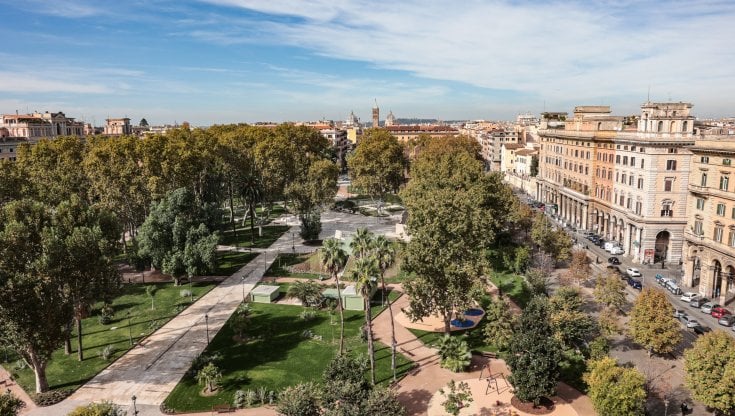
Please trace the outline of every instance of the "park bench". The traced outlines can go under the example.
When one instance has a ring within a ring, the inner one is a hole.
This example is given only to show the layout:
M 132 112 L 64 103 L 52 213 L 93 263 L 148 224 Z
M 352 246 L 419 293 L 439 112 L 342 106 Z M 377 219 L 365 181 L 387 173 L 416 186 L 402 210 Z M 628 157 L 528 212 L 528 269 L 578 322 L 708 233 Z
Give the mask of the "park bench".
M 214 405 L 212 408 L 212 412 L 215 413 L 230 413 L 235 412 L 235 408 L 227 404 L 217 404 L 219 405 Z

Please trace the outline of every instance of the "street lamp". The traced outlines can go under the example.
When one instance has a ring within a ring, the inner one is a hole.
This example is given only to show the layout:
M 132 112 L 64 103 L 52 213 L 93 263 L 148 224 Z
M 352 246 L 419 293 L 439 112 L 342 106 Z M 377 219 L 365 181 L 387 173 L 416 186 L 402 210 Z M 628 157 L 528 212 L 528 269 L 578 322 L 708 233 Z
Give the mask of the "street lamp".
M 205 319 L 205 325 L 206 331 L 207 343 L 208 345 L 210 341 L 209 340 L 208 323 L 208 314 L 206 314 L 204 315 Z
M 132 335 L 131 320 L 131 315 L 130 311 L 128 311 L 127 316 L 128 321 L 129 337 L 130 344 L 132 347 L 133 343 Z
M 292 250 L 295 254 L 295 232 L 292 232 Z
M 133 405 L 133 416 L 137 416 L 139 412 L 137 410 L 136 402 L 137 398 L 134 394 L 131 398 Z
M 264 259 L 264 274 L 267 273 L 267 249 L 263 251 Z
M 245 301 L 245 289 L 244 284 L 245 286 L 245 279 L 246 281 L 244 274 L 241 278 L 242 284 L 242 298 L 244 303 Z

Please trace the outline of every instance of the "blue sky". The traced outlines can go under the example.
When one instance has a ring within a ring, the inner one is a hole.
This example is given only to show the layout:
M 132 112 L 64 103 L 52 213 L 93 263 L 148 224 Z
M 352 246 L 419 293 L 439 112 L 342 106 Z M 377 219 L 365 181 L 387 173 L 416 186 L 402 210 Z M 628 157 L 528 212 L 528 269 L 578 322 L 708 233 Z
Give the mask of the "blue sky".
M 155 124 L 188 121 L 195 125 L 233 122 L 344 119 L 351 110 L 367 121 L 375 98 L 383 116 L 391 109 L 396 116 L 450 119 L 511 119 L 520 112 L 571 111 L 574 105 L 612 104 L 614 114 L 636 113 L 650 90 L 650 100 L 692 101 L 697 117 L 735 116 L 735 1 L 716 1 L 487 1 L 229 0 L 121 0 L 117 2 L 82 0 L 0 0 L 2 11 L 0 62 L 0 112 L 57 111 L 101 125 L 106 117 L 128 116 L 136 122 L 143 117 Z

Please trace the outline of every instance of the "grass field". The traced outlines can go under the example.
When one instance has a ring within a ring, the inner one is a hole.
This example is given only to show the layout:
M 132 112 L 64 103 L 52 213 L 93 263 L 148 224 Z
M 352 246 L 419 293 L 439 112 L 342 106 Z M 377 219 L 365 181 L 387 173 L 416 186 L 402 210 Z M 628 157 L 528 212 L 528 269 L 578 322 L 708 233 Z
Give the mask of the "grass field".
M 72 354 L 66 356 L 62 347 L 54 353 L 47 369 L 47 376 L 51 389 L 75 389 L 90 379 L 110 364 L 114 360 L 106 361 L 100 357 L 101 350 L 108 346 L 115 349 L 113 359 L 118 358 L 131 348 L 130 337 L 136 342 L 158 329 L 190 304 L 190 298 L 181 296 L 181 290 L 190 290 L 188 285 L 175 287 L 172 283 L 156 283 L 152 284 L 123 284 L 123 293 L 112 302 L 115 314 L 111 323 L 107 325 L 100 324 L 97 310 L 93 311 L 92 316 L 83 320 L 83 336 L 84 360 L 80 362 L 77 358 L 76 331 L 72 336 Z M 28 368 L 18 370 L 9 365 L 5 367 L 12 372 L 15 379 L 28 393 L 35 392 L 34 372 Z M 191 285 L 195 301 L 216 285 L 212 283 L 202 282 Z M 151 309 L 151 299 L 146 293 L 146 286 L 154 285 L 158 288 L 154 295 L 154 309 Z
M 493 272 L 490 278 L 493 283 L 501 290 L 503 294 L 509 296 L 519 307 L 524 308 L 531 299 L 532 295 L 522 276 L 508 272 Z
M 280 253 L 265 274 L 266 277 L 287 277 L 313 279 L 323 280 L 329 277 L 328 273 L 324 272 L 320 262 L 320 255 L 318 251 L 313 253 L 298 254 L 286 253 Z
M 231 229 L 224 228 L 221 230 L 222 236 L 219 244 L 240 247 L 266 248 L 273 244 L 278 238 L 291 228 L 285 225 L 271 225 L 262 227 L 262 236 L 258 236 L 258 227 L 256 226 L 254 230 L 255 236 L 253 242 L 251 239 L 251 231 L 249 226 L 243 227 L 238 226 L 236 235 Z
M 240 344 L 233 340 L 234 332 L 228 322 L 212 341 L 205 354 L 217 353 L 223 355 L 218 364 L 223 374 L 220 392 L 213 396 L 205 398 L 199 394 L 202 389 L 191 376 L 186 376 L 176 387 L 163 404 L 168 408 L 178 411 L 210 411 L 213 405 L 231 403 L 236 390 L 254 390 L 260 388 L 278 392 L 289 386 L 308 381 L 318 382 L 327 364 L 336 355 L 339 339 L 339 317 L 337 313 L 331 314 L 324 310 L 318 311 L 314 319 L 307 321 L 300 319 L 299 315 L 304 309 L 298 306 L 271 304 L 252 304 L 253 315 L 250 328 L 246 332 L 249 341 Z M 350 354 L 363 355 L 367 352 L 366 344 L 360 339 L 359 330 L 364 321 L 364 313 L 359 311 L 345 311 L 345 345 Z M 390 347 L 376 343 L 376 381 L 386 386 L 391 380 L 390 359 Z M 397 367 L 400 377 L 413 367 L 413 362 L 398 354 Z M 380 305 L 380 292 L 375 297 L 379 305 L 372 307 L 375 315 L 384 309 Z

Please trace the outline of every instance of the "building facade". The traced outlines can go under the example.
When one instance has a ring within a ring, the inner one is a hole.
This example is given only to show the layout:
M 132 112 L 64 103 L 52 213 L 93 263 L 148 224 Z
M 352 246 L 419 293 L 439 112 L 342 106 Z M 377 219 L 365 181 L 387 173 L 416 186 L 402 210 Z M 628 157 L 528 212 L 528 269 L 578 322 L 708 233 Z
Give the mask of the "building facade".
M 537 199 L 550 204 L 552 213 L 559 216 L 563 222 L 585 230 L 594 231 L 610 241 L 616 241 L 635 262 L 681 262 L 686 221 L 690 154 L 688 148 L 694 144 L 694 118 L 690 114 L 692 105 L 688 103 L 646 103 L 641 106 L 640 117 L 612 117 L 608 106 L 576 106 L 573 120 L 566 120 L 565 113 L 543 113 L 539 134 L 541 142 L 537 191 Z
M 735 136 L 719 136 L 709 137 L 703 136 L 690 149 L 692 156 L 687 207 L 689 211 L 688 222 L 685 229 L 684 262 L 684 284 L 693 288 L 694 291 L 723 305 L 730 303 L 735 297 L 735 168 L 732 162 L 735 158 Z
M 106 124 L 104 130 L 104 135 L 131 135 L 133 131 L 129 118 L 111 118 L 106 120 Z
M 44 113 L 35 112 L 32 114 L 3 114 L 0 123 L 0 128 L 6 128 L 10 137 L 26 138 L 29 142 L 34 143 L 42 139 L 51 139 L 62 136 L 72 136 L 83 137 L 85 129 L 84 123 L 77 121 L 73 118 L 66 117 L 63 112 L 53 113 L 46 112 Z

